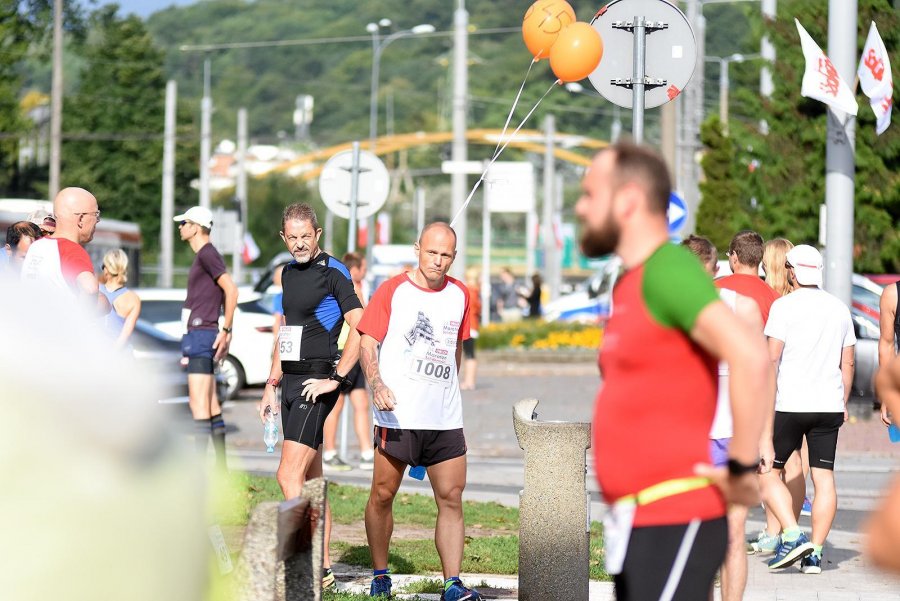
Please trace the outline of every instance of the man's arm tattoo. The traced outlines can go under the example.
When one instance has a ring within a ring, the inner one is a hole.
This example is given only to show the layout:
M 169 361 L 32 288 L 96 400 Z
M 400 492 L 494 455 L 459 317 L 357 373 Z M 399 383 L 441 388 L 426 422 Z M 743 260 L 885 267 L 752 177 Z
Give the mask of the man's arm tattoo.
M 360 358 L 364 370 L 364 374 L 369 384 L 373 391 L 377 388 L 383 386 L 383 382 L 381 378 L 378 363 L 378 356 L 375 348 L 363 347 L 360 350 Z

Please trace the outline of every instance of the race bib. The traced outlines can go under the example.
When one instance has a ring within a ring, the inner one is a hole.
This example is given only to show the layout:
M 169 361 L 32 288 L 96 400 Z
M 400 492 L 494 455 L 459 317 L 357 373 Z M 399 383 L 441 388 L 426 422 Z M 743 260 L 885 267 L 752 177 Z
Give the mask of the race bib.
M 449 387 L 452 380 L 453 370 L 449 356 L 440 354 L 441 350 L 446 351 L 446 349 L 424 349 L 412 352 L 409 358 L 407 373 L 410 378 L 431 384 L 435 384 L 445 388 Z
M 191 309 L 187 308 L 182 308 L 181 313 L 181 321 L 182 333 L 188 333 L 188 327 L 191 313 Z
M 626 555 L 637 506 L 633 499 L 616 502 L 609 508 L 603 519 L 604 529 L 603 533 L 605 556 L 605 565 L 607 573 L 611 575 L 617 575 L 621 573 Z
M 285 361 L 300 361 L 300 354 L 303 326 L 281 326 L 279 329 L 279 350 L 280 360 Z

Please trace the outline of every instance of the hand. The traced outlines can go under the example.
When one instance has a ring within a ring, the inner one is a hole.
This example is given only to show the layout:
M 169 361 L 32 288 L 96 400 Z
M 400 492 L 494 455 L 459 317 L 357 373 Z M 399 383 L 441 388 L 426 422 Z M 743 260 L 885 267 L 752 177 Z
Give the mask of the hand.
M 223 330 L 220 330 L 215 340 L 212 348 L 216 350 L 214 357 L 214 362 L 217 363 L 221 361 L 228 353 L 230 342 L 232 338 L 232 334 L 228 333 Z
M 339 384 L 336 380 L 326 378 L 324 379 L 309 379 L 304 382 L 304 386 L 301 394 L 305 397 L 308 402 L 315 403 L 320 395 L 329 393 L 337 389 Z
M 396 400 L 391 390 L 385 384 L 379 384 L 373 390 L 373 403 L 378 410 L 383 411 L 393 411 L 396 404 Z
M 882 402 L 881 404 L 880 413 L 881 420 L 886 426 L 890 426 L 892 422 L 888 409 L 886 404 Z
M 257 407 L 260 418 L 263 425 L 267 420 L 266 410 L 268 409 L 271 412 L 273 416 L 277 416 L 279 412 L 279 407 L 277 402 L 274 388 L 273 388 L 266 384 L 263 395 Z
M 774 446 L 772 440 L 769 440 L 760 444 L 760 464 L 758 469 L 758 473 L 761 474 L 769 473 L 772 469 L 775 455 Z
M 737 504 L 751 507 L 760 503 L 760 496 L 757 474 L 750 472 L 737 476 L 732 476 L 725 467 L 718 468 L 705 464 L 697 464 L 694 469 L 695 474 L 707 478 L 721 490 L 728 504 Z

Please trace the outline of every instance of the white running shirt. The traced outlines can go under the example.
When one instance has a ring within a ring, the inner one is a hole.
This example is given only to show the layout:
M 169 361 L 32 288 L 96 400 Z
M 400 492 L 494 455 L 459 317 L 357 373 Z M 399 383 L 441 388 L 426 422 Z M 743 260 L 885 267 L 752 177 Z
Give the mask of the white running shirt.
M 817 412 L 828 413 L 844 411 L 844 389 L 840 367 L 842 349 L 857 344 L 850 313 L 847 307 L 834 296 L 818 288 L 801 288 L 773 302 L 765 329 L 765 335 L 785 342 L 777 377 L 776 412 Z
M 725 361 L 720 361 L 718 368 L 718 394 L 716 411 L 709 435 L 710 440 L 727 439 L 733 437 L 733 421 L 730 402 L 729 385 L 729 367 Z M 737 293 L 729 289 L 718 289 L 720 298 L 732 312 L 736 312 Z
M 379 368 L 383 382 L 393 393 L 397 403 L 393 411 L 374 410 L 374 423 L 379 426 L 398 429 L 449 430 L 463 428 L 462 403 L 457 372 L 456 352 L 459 342 L 470 337 L 468 314 L 468 292 L 462 282 L 447 276 L 441 290 L 431 290 L 417 286 L 406 273 L 386 281 L 375 291 L 357 327 L 358 331 L 380 341 Z

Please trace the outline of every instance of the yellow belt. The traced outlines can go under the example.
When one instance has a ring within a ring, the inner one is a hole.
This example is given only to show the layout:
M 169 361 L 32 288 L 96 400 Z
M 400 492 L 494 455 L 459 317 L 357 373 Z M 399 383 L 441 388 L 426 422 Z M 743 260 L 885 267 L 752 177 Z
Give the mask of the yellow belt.
M 636 493 L 624 496 L 616 500 L 616 503 L 623 502 L 627 503 L 632 502 L 639 506 L 648 504 L 676 495 L 701 489 L 711 484 L 710 479 L 703 477 L 687 477 L 668 480 L 652 485 Z

